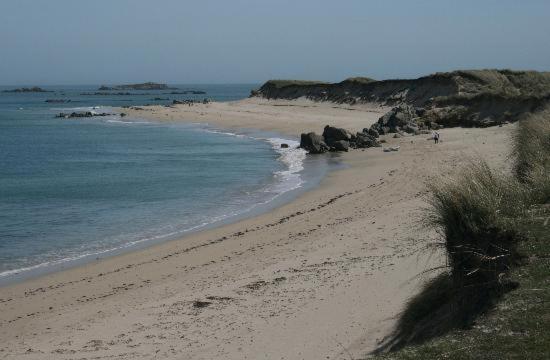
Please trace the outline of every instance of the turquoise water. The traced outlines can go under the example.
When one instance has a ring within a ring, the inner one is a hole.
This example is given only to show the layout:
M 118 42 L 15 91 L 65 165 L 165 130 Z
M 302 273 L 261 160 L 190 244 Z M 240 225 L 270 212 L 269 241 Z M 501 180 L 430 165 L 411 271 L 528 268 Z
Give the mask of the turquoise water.
M 116 116 L 76 119 L 55 119 L 54 114 L 76 108 L 110 112 L 113 105 L 141 105 L 151 102 L 152 95 L 141 95 L 104 97 L 79 95 L 98 87 L 63 88 L 54 86 L 55 93 L 33 94 L 0 93 L 0 281 L 18 274 L 68 263 L 79 259 L 96 257 L 133 246 L 175 237 L 244 214 L 289 192 L 304 186 L 304 151 L 293 148 L 297 143 L 274 135 L 251 132 L 233 134 L 210 128 L 204 124 L 165 124 Z M 246 97 L 253 85 L 205 86 L 199 89 L 208 92 L 207 96 L 216 100 L 231 100 Z M 52 104 L 43 102 L 51 98 L 70 98 L 72 103 Z M 280 142 L 291 143 L 291 149 L 280 149 Z

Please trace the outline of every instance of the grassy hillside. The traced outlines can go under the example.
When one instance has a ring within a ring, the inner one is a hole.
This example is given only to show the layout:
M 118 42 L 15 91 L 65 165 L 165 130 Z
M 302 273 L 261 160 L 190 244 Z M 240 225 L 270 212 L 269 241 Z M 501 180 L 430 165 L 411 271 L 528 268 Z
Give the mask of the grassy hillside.
M 498 70 L 486 69 L 488 70 L 463 70 L 434 74 L 410 80 L 388 80 L 378 81 L 364 77 L 350 78 L 338 83 L 331 83 L 291 80 L 269 80 L 260 89 L 253 91 L 251 95 L 271 99 L 290 99 L 306 98 L 315 101 L 328 101 L 343 104 L 372 103 L 394 106 L 406 104 L 426 109 L 426 118 L 419 120 L 424 123 L 431 122 L 444 126 L 493 126 L 517 119 L 523 115 L 537 110 L 550 102 L 550 72 Z
M 281 89 L 285 87 L 294 86 L 300 87 L 301 86 L 319 85 L 323 85 L 328 84 L 328 83 L 317 81 L 295 80 L 269 80 L 262 86 L 271 87 L 277 89 Z
M 367 77 L 355 77 L 349 78 L 339 83 L 328 83 L 313 81 L 289 80 L 269 80 L 259 89 L 255 92 L 255 96 L 261 96 L 269 98 L 290 98 L 305 97 L 313 99 L 345 102 L 354 99 L 358 101 L 375 101 L 384 103 L 393 102 L 399 94 L 404 92 L 411 93 L 397 98 L 406 103 L 414 103 L 421 106 L 432 97 L 451 96 L 468 96 L 484 94 L 499 94 L 505 96 L 528 96 L 543 97 L 550 94 L 550 72 L 521 71 L 486 69 L 484 70 L 464 70 L 442 73 L 437 73 L 415 79 L 377 81 Z M 353 88 L 353 91 L 348 93 L 345 99 L 341 98 L 342 91 L 351 84 L 364 86 Z M 421 96 L 421 92 L 428 92 L 431 97 Z M 319 88 L 311 85 L 320 85 L 323 92 L 319 92 Z M 426 88 L 427 84 L 431 88 Z

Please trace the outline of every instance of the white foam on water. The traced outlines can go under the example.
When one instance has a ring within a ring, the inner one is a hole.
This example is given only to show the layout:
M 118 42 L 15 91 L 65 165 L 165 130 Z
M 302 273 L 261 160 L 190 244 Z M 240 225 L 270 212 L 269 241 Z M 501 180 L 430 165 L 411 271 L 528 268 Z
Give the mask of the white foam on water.
M 152 122 L 144 121 L 127 121 L 112 119 L 108 119 L 104 121 L 108 123 L 123 124 L 131 125 L 144 124 L 152 124 Z
M 292 140 L 277 138 L 268 138 L 267 141 L 272 144 L 274 150 L 280 154 L 279 160 L 286 166 L 286 170 L 277 171 L 274 175 L 279 180 L 278 183 L 274 184 L 274 192 L 285 192 L 299 188 L 304 182 L 300 174 L 300 173 L 304 168 L 304 162 L 307 152 L 299 147 L 299 142 Z M 288 148 L 282 148 L 282 144 L 288 145 Z
M 287 169 L 275 172 L 274 175 L 276 182 L 263 190 L 266 192 L 274 192 L 278 195 L 298 188 L 303 184 L 303 180 L 299 173 L 304 169 L 304 163 L 307 152 L 299 147 L 299 141 L 275 137 L 269 138 L 263 138 L 214 129 L 205 128 L 203 130 L 208 132 L 227 135 L 264 141 L 270 143 L 275 151 L 280 154 L 278 160 L 284 164 Z M 287 148 L 280 147 L 283 144 L 288 144 Z
M 53 108 L 49 109 L 53 111 L 70 112 L 83 112 L 88 111 L 93 113 L 110 112 L 112 111 L 112 107 L 104 106 L 91 106 L 87 107 L 79 107 Z M 101 111 L 96 111 L 99 110 Z

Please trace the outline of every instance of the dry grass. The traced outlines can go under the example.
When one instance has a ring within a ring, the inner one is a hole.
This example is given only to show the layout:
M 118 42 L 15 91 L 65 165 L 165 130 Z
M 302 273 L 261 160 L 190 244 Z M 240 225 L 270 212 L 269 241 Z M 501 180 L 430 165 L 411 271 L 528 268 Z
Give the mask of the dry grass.
M 420 329 L 439 336 L 428 341 L 407 341 L 408 346 L 397 351 L 377 356 L 378 359 L 404 360 L 431 359 L 462 359 L 466 360 L 481 359 L 547 359 L 550 340 L 550 322 L 547 317 L 550 312 L 550 288 L 548 284 L 550 272 L 550 233 L 546 221 L 550 213 L 539 213 L 545 216 L 523 219 L 521 227 L 529 238 L 519 244 L 519 250 L 529 259 L 524 266 L 518 267 L 510 272 L 510 280 L 520 285 L 514 290 L 503 294 L 492 308 L 473 319 L 472 326 L 463 329 L 455 327 L 447 334 L 440 332 L 442 326 L 452 326 L 452 319 L 437 317 L 446 303 L 451 303 L 454 292 L 450 282 L 441 277 L 436 278 L 416 297 L 411 301 L 401 321 L 412 329 Z M 409 331 L 401 334 L 409 335 L 414 333 Z
M 261 87 L 268 86 L 272 86 L 278 89 L 279 89 L 290 86 L 301 86 L 322 85 L 326 85 L 329 83 L 318 81 L 317 81 L 295 80 L 269 80 Z
M 550 202 L 550 109 L 536 113 L 531 114 L 524 119 L 520 120 L 518 129 L 515 135 L 514 141 L 513 156 L 515 163 L 515 172 L 517 177 L 527 187 L 531 189 L 533 202 L 541 204 Z
M 490 287 L 498 285 L 500 274 L 510 268 L 517 259 L 516 246 L 522 236 L 518 231 L 517 222 L 525 213 L 529 204 L 529 193 L 521 183 L 492 170 L 482 161 L 472 162 L 462 172 L 459 178 L 446 181 L 439 185 L 431 185 L 431 210 L 428 215 L 428 223 L 442 233 L 447 254 L 454 286 L 458 288 L 471 288 L 478 293 L 478 287 Z
M 549 308 L 544 302 L 550 292 L 532 293 L 533 289 L 539 291 L 548 286 L 548 222 L 550 218 L 545 205 L 550 199 L 550 110 L 530 114 L 521 120 L 514 141 L 513 158 L 515 162 L 515 176 L 494 172 L 484 161 L 471 161 L 458 176 L 430 186 L 428 225 L 439 231 L 447 254 L 447 271 L 432 280 L 407 305 L 393 333 L 378 351 L 403 350 L 383 358 L 447 358 L 449 353 L 464 359 L 481 358 L 475 349 L 482 349 L 487 358 L 500 358 L 504 355 L 521 358 L 543 358 L 548 339 L 546 322 L 539 317 Z M 504 311 L 498 303 L 504 299 L 507 303 Z M 492 328 L 490 334 L 477 329 Z M 477 341 L 481 336 L 488 345 Z M 510 334 L 522 334 L 512 338 Z

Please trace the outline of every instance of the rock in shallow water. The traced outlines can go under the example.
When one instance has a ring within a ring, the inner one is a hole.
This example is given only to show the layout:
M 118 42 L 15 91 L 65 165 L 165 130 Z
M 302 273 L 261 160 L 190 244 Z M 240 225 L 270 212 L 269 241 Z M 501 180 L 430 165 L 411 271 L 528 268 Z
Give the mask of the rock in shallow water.
M 323 136 L 317 134 L 313 132 L 308 133 L 301 133 L 300 147 L 312 154 L 318 154 L 328 152 L 329 148 L 325 142 Z

